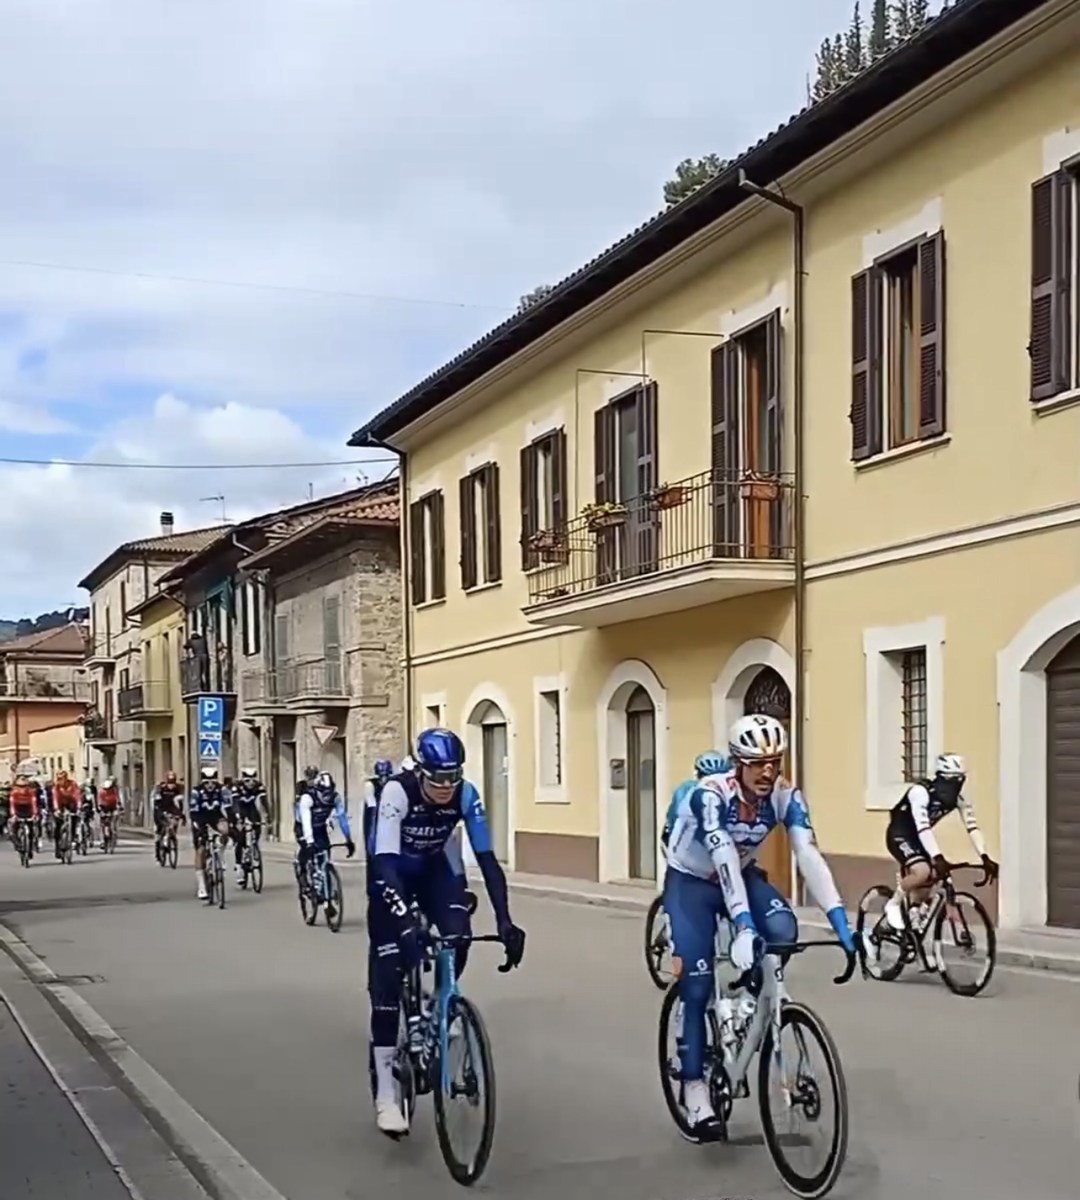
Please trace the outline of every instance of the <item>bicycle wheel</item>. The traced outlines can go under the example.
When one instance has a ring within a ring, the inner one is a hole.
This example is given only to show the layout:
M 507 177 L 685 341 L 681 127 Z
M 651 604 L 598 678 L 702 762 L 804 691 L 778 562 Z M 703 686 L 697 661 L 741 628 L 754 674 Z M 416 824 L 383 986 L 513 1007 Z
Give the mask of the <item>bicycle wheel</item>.
M 253 891 L 257 894 L 262 893 L 264 880 L 261 852 L 257 842 L 251 847 L 251 859 L 250 874 Z
M 673 983 L 668 989 L 662 1002 L 658 1025 L 658 1057 L 662 1092 L 668 1112 L 682 1137 L 694 1144 L 700 1144 L 703 1140 L 694 1130 L 687 1118 L 684 1100 L 684 1086 L 681 1075 L 681 1064 L 677 1051 L 681 1037 L 676 1022 L 682 1019 L 678 985 Z M 726 1127 L 732 1105 L 730 1091 L 719 1050 L 720 1039 L 715 1010 L 710 1005 L 706 1013 L 705 1050 L 704 1056 L 705 1076 L 709 1083 L 710 1096 L 716 1115 Z
M 436 1130 L 441 1153 L 452 1178 L 462 1186 L 471 1186 L 481 1177 L 489 1160 L 494 1140 L 496 1113 L 495 1078 L 491 1045 L 482 1017 L 474 1004 L 458 994 L 451 999 L 447 1014 L 448 1055 L 454 1059 L 459 1047 L 463 1050 L 463 1063 L 460 1081 L 456 1078 L 452 1063 L 442 1063 L 440 1053 L 436 1053 L 434 1100 Z M 466 1157 L 456 1148 L 450 1131 L 452 1102 L 463 1097 L 470 1109 L 481 1109 L 482 1124 L 476 1150 Z M 450 1042 L 449 1035 L 457 1023 L 461 1032 Z
M 974 997 L 984 990 L 993 975 L 996 962 L 996 931 L 989 915 L 979 899 L 970 893 L 955 892 L 955 916 L 950 918 L 948 904 L 941 904 L 934 926 L 933 937 L 934 954 L 938 971 L 945 984 L 954 994 L 965 997 Z M 971 982 L 961 982 L 958 962 L 947 962 L 943 937 L 947 921 L 954 945 L 970 962 L 979 941 L 974 927 L 980 922 L 985 930 L 986 960 Z M 970 919 L 966 909 L 977 918 L 977 922 Z
M 868 955 L 867 962 L 868 973 L 875 979 L 885 982 L 895 981 L 901 974 L 906 964 L 911 960 L 908 933 L 894 930 L 882 913 L 875 914 L 871 906 L 877 901 L 887 902 L 892 897 L 893 891 L 884 885 L 877 885 L 868 889 L 859 902 L 856 930 L 864 945 L 872 945 L 877 949 L 876 960 Z
M 214 858 L 215 895 L 219 909 L 224 910 L 226 906 L 226 894 L 224 865 L 220 854 L 216 854 Z
M 670 966 L 671 939 L 670 930 L 670 922 L 664 909 L 662 896 L 658 895 L 652 902 L 648 911 L 645 924 L 645 956 L 646 966 L 651 980 L 658 989 L 664 990 L 673 982 L 674 976 Z
M 166 855 L 169 866 L 174 870 L 177 869 L 179 856 L 178 849 L 178 843 L 175 833 L 170 833 L 168 839 L 166 850 Z
M 328 928 L 335 933 L 339 932 L 342 926 L 343 918 L 343 891 L 339 875 L 336 868 L 333 864 L 328 864 L 326 868 L 326 896 L 325 917 Z M 331 918 L 331 909 L 334 914 Z
M 797 1073 L 794 1080 L 786 1079 L 784 1089 L 788 1114 L 800 1108 L 808 1121 L 817 1123 L 825 1108 L 821 1091 L 821 1081 L 803 1072 L 803 1054 L 807 1041 L 815 1041 L 823 1053 L 828 1081 L 834 1094 L 831 1110 L 833 1131 L 830 1148 L 821 1169 L 811 1174 L 803 1174 L 787 1159 L 784 1141 L 788 1139 L 779 1133 L 770 1103 L 769 1074 L 774 1058 L 774 1028 L 770 1023 L 759 1054 L 759 1107 L 763 1131 L 770 1156 L 785 1186 L 803 1200 L 815 1200 L 826 1195 L 835 1185 L 846 1159 L 849 1119 L 846 1085 L 838 1050 L 825 1025 L 811 1009 L 800 1003 L 789 1001 L 783 1005 L 780 1024 L 781 1035 L 785 1029 L 795 1029 L 800 1051 L 797 1064 L 790 1064 L 790 1056 L 784 1055 L 785 1068 L 796 1065 Z
M 63 832 L 62 837 L 62 860 L 65 865 L 71 865 L 74 860 L 74 851 L 70 827 L 66 827 Z
M 304 874 L 301 886 L 301 909 L 307 924 L 313 927 L 317 920 L 320 903 L 313 865 L 309 862 L 308 866 Z

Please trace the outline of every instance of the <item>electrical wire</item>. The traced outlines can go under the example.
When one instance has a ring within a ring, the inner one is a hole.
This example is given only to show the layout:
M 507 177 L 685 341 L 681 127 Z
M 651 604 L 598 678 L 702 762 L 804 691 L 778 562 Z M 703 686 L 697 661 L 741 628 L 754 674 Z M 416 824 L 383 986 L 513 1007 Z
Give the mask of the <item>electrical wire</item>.
M 391 460 L 385 458 L 366 458 L 339 460 L 263 463 L 233 463 L 229 464 L 211 463 L 156 463 L 127 461 L 117 462 L 59 459 L 45 459 L 0 457 L 0 465 L 53 466 L 66 466 L 80 468 L 123 469 L 181 471 L 271 470 L 308 468 L 315 469 L 343 466 L 360 466 L 368 464 L 384 464 Z

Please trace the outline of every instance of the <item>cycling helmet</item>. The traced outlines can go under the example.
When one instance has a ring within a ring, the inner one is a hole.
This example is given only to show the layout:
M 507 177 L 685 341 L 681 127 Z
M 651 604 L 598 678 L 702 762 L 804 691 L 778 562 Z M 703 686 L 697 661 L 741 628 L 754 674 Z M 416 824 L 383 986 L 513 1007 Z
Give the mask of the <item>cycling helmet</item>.
M 114 779 L 110 777 L 105 780 L 102 786 L 104 789 L 108 789 L 115 788 L 116 784 Z
M 373 769 L 374 776 L 377 778 L 387 778 L 394 774 L 392 762 L 389 759 L 381 758 L 375 761 Z
M 330 773 L 324 771 L 318 773 L 314 781 L 314 786 L 323 791 L 333 791 L 335 787 L 334 780 Z
M 204 782 L 217 782 L 218 776 L 217 768 L 206 766 L 201 768 L 200 775 Z M 104 786 L 108 787 L 112 786 L 112 780 L 107 780 Z
M 782 758 L 787 749 L 788 741 L 783 725 L 775 718 L 761 714 L 743 716 L 732 725 L 729 734 L 729 749 L 733 758 L 739 761 L 748 762 Z
M 966 778 L 966 768 L 964 759 L 961 755 L 950 753 L 943 753 L 937 757 L 935 764 L 935 777 L 941 779 L 954 779 L 962 781 Z
M 719 750 L 709 750 L 698 755 L 694 763 L 695 774 L 699 779 L 707 776 L 721 774 L 726 772 L 731 768 L 728 759 Z
M 463 778 L 463 767 L 466 755 L 464 746 L 459 736 L 447 729 L 435 728 L 423 731 L 417 738 L 415 752 L 418 769 L 425 778 L 437 786 L 452 786 Z
M 243 780 L 255 780 L 257 777 L 257 773 L 255 769 L 250 767 L 242 769 L 241 776 Z

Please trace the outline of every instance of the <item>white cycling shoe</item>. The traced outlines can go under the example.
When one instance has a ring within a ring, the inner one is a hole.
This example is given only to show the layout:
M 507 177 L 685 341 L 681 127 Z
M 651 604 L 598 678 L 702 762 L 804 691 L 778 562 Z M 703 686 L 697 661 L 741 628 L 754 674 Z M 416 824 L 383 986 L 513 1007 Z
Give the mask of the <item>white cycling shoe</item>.
M 376 1123 L 379 1130 L 385 1134 L 392 1136 L 399 1136 L 408 1132 L 408 1122 L 399 1104 L 393 1100 L 377 1100 L 375 1105 L 376 1113 Z

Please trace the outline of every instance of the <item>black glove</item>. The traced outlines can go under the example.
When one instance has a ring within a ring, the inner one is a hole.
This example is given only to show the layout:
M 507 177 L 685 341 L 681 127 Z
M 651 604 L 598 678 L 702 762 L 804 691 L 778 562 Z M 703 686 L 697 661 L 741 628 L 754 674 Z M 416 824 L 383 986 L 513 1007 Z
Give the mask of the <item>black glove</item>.
M 997 880 L 999 873 L 999 865 L 989 855 L 984 853 L 981 857 L 982 864 L 987 877 L 988 881 Z
M 526 937 L 524 930 L 511 923 L 500 926 L 498 933 L 506 951 L 506 961 L 497 969 L 501 972 L 505 973 L 520 965 L 523 957 Z
M 351 859 L 356 854 L 356 844 L 351 839 L 346 842 L 347 858 Z
M 420 965 L 423 955 L 423 948 L 419 929 L 414 925 L 410 924 L 399 937 L 398 944 L 402 970 L 408 972 Z
M 951 872 L 951 866 L 942 854 L 938 854 L 933 857 L 932 864 L 936 875 L 939 880 L 944 880 L 948 878 Z

